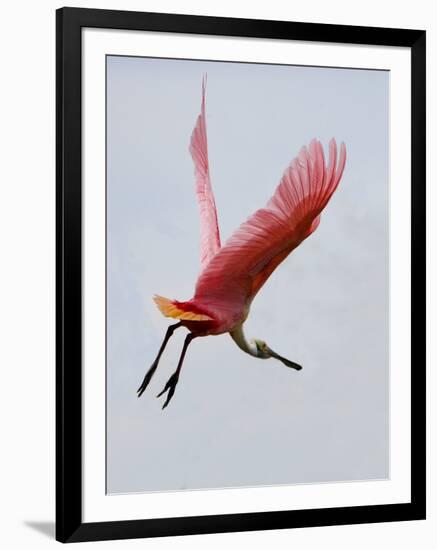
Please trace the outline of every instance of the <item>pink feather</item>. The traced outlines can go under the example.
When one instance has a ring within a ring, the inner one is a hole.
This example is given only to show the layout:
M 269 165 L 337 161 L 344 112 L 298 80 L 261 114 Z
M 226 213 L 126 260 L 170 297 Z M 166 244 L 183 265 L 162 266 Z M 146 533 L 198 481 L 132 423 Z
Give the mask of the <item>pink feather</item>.
M 220 239 L 216 208 L 214 196 L 211 185 L 209 169 L 206 125 L 205 102 L 206 76 L 202 81 L 202 92 L 201 111 L 192 134 L 189 149 L 195 165 L 195 189 L 199 207 L 200 217 L 200 229 L 201 233 L 200 248 L 200 256 L 201 270 L 205 267 L 213 256 L 217 253 L 220 248 Z
M 316 229 L 320 220 L 320 216 L 338 185 L 342 176 L 346 159 L 346 150 L 344 144 L 341 145 L 339 158 L 337 164 L 337 145 L 333 138 L 329 144 L 329 163 L 326 167 L 322 146 L 319 141 L 313 140 L 308 149 L 304 147 L 286 170 L 274 194 L 265 207 L 258 210 L 241 225 L 210 261 L 198 278 L 193 301 L 197 304 L 208 308 L 215 318 L 222 322 L 222 329 L 229 330 L 229 326 L 241 320 L 255 295 L 273 271 L 287 256 L 294 249 Z

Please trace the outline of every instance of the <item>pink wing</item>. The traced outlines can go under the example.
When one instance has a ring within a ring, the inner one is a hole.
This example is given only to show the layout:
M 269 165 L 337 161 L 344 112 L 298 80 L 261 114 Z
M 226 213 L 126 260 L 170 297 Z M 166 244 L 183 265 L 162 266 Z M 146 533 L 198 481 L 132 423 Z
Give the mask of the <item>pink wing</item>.
M 286 170 L 274 194 L 265 207 L 256 211 L 230 238 L 211 261 L 199 277 L 196 286 L 194 300 L 216 311 L 219 316 L 228 316 L 249 303 L 273 271 L 289 254 L 296 247 L 316 229 L 320 221 L 320 215 L 337 187 L 344 169 L 346 158 L 345 144 L 341 144 L 338 166 L 336 141 L 332 139 L 329 144 L 329 163 L 326 167 L 322 146 L 319 141 L 313 140 L 308 149 L 304 147 Z
M 200 216 L 200 228 L 201 232 L 200 255 L 201 269 L 203 269 L 213 256 L 217 253 L 220 248 L 220 239 L 216 208 L 215 202 L 210 180 L 207 141 L 205 107 L 205 98 L 206 78 L 204 77 L 202 81 L 202 94 L 201 111 L 192 134 L 189 148 L 195 165 L 196 193 L 199 206 Z

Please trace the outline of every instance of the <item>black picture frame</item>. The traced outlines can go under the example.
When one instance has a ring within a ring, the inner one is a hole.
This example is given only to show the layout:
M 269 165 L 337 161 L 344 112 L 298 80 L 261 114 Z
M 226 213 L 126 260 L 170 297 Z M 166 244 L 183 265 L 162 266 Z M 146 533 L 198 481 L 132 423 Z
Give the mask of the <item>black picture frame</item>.
M 414 30 L 227 18 L 73 8 L 60 8 L 56 14 L 56 116 L 57 149 L 56 156 L 57 199 L 56 252 L 57 289 L 56 301 L 56 539 L 62 542 L 71 542 L 258 530 L 425 519 L 426 506 L 425 476 L 426 464 L 425 444 L 426 418 L 425 395 L 425 118 L 425 61 L 426 33 L 422 30 Z M 82 389 L 82 304 L 81 123 L 81 29 L 85 27 L 215 35 L 226 36 L 406 47 L 411 48 L 411 114 L 412 248 L 411 391 L 412 407 L 411 430 L 411 503 L 219 515 L 82 523 Z

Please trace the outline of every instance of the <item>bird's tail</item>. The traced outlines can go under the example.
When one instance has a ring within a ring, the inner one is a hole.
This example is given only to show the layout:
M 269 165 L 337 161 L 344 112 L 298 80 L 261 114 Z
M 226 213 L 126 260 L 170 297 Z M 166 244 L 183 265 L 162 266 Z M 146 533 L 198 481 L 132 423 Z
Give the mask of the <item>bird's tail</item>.
M 153 298 L 158 308 L 164 316 L 182 320 L 193 321 L 210 321 L 214 319 L 202 311 L 190 301 L 186 302 L 180 302 L 156 295 Z

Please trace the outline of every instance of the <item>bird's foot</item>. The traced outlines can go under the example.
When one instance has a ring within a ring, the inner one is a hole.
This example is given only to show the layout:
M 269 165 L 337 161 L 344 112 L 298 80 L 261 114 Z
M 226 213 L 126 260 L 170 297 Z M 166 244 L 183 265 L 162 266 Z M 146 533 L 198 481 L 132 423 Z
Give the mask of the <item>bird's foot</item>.
M 137 391 L 138 397 L 142 397 L 141 396 L 146 389 L 158 365 L 155 361 L 152 365 L 146 374 L 141 385 L 140 386 Z
M 179 377 L 179 373 L 175 372 L 169 379 L 166 384 L 162 391 L 156 396 L 157 398 L 161 396 L 166 392 L 168 391 L 167 397 L 162 409 L 166 408 L 174 394 L 176 386 L 178 382 Z

